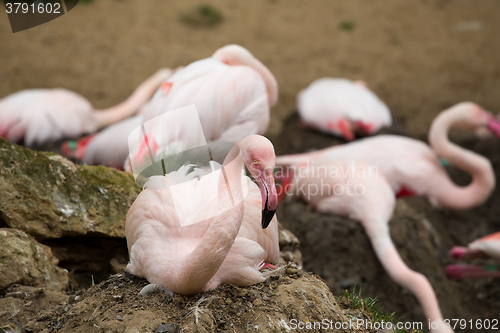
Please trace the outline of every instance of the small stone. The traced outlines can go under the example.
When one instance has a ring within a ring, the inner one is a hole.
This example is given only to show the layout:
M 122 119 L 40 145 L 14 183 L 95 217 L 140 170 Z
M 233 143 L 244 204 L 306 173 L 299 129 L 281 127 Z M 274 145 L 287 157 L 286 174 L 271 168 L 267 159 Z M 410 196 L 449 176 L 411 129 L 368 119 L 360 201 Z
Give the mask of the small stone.
M 261 306 L 263 303 L 261 299 L 258 298 L 253 301 L 253 305 L 259 307 L 257 306 Z
M 123 317 L 119 315 L 117 317 L 116 315 L 116 319 L 119 321 L 122 321 L 123 319 Z
M 173 323 L 161 323 L 156 329 L 155 333 L 175 333 L 177 330 L 177 325 Z

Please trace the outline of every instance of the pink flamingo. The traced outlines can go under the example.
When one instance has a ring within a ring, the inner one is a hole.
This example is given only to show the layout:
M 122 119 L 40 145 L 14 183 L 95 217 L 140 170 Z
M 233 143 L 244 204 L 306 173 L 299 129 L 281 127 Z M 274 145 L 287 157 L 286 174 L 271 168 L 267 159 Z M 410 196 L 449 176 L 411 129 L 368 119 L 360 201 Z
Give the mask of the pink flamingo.
M 194 104 L 198 110 L 203 130 L 207 141 L 237 142 L 248 135 L 253 134 L 263 134 L 267 128 L 270 117 L 270 109 L 276 102 L 278 98 L 278 88 L 276 80 L 270 71 L 246 49 L 237 45 L 228 45 L 216 51 L 210 58 L 197 61 L 183 68 L 176 70 L 172 76 L 162 84 L 152 99 L 144 108 L 143 123 L 167 112 L 189 105 Z M 116 160 L 110 161 L 96 158 L 96 156 L 115 156 L 115 154 L 106 154 L 110 147 L 124 146 L 116 150 L 123 151 L 129 148 L 126 140 L 113 140 L 109 134 L 110 141 L 100 140 L 92 145 L 84 141 L 80 149 L 83 160 L 96 162 L 100 164 L 114 165 Z M 151 139 L 158 143 L 160 148 L 171 143 L 171 132 L 176 130 L 176 123 L 171 122 L 157 125 L 158 131 L 150 133 Z M 125 170 L 131 171 L 129 162 L 125 160 L 124 166 Z M 108 132 L 121 130 L 117 126 Z M 66 147 L 63 154 L 69 151 L 71 157 L 71 150 Z M 86 146 L 93 149 L 86 153 Z M 138 152 L 130 152 L 135 157 Z M 86 154 L 94 156 L 87 159 Z M 123 136 L 118 133 L 117 138 Z M 190 136 L 190 132 L 183 135 Z M 72 144 L 76 148 L 81 146 Z
M 391 125 L 392 121 L 391 115 L 388 108 L 372 91 L 368 89 L 365 82 L 361 81 L 351 81 L 346 79 L 328 78 L 322 78 L 313 82 L 305 89 L 300 92 L 297 97 L 298 113 L 304 125 L 311 127 L 323 132 L 344 137 L 347 141 L 352 141 L 357 133 L 368 135 L 373 134 L 383 127 L 387 127 Z
M 370 240 L 377 257 L 388 274 L 395 282 L 408 289 L 414 294 L 421 305 L 427 318 L 432 322 L 437 322 L 438 328 L 432 332 L 453 332 L 445 323 L 435 294 L 431 285 L 425 276 L 412 270 L 407 266 L 399 255 L 391 239 L 388 224 L 393 212 L 395 203 L 395 196 L 392 188 L 384 176 L 362 162 L 354 162 L 343 160 L 323 160 L 313 164 L 294 165 L 292 182 L 287 190 L 287 194 L 299 196 L 316 208 L 319 212 L 343 215 L 361 222 Z
M 23 140 L 26 146 L 30 147 L 34 145 L 57 140 L 63 138 L 75 138 L 98 130 L 135 114 L 143 103 L 147 101 L 160 85 L 171 73 L 171 69 L 162 69 L 149 78 L 136 88 L 132 95 L 125 101 L 113 107 L 103 110 L 95 110 L 88 100 L 74 92 L 64 89 L 37 89 L 21 91 L 6 97 L 0 101 L 0 136 L 12 142 L 17 143 Z
M 257 135 L 251 135 L 237 143 L 227 156 L 220 170 L 206 175 L 200 168 L 188 173 L 189 165 L 164 176 L 152 176 L 145 185 L 145 189 L 138 197 L 128 212 L 126 223 L 126 234 L 130 260 L 127 270 L 134 275 L 147 278 L 150 283 L 179 294 L 193 294 L 216 288 L 221 282 L 245 286 L 261 282 L 265 279 L 260 270 L 271 265 L 264 263 L 277 261 L 279 255 L 277 219 L 274 215 L 277 203 L 273 174 L 275 155 L 271 142 L 265 138 Z M 244 164 L 259 183 L 259 188 L 247 177 L 242 176 Z M 244 196 L 244 186 L 249 192 Z
M 489 160 L 482 156 L 471 151 L 466 150 L 450 142 L 447 136 L 448 130 L 452 127 L 458 127 L 466 129 L 472 129 L 483 127 L 487 128 L 498 137 L 500 137 L 500 122 L 474 103 L 464 102 L 456 105 L 440 113 L 432 123 L 429 133 L 429 141 L 432 148 L 420 141 L 414 139 L 391 135 L 383 135 L 367 138 L 350 143 L 303 154 L 279 156 L 276 160 L 276 164 L 281 166 L 330 161 L 360 161 L 377 169 L 386 178 L 397 195 L 426 195 L 433 206 L 455 209 L 470 209 L 483 203 L 489 196 L 495 185 L 495 177 Z M 439 160 L 439 156 L 443 157 L 452 165 L 472 175 L 472 182 L 464 187 L 458 186 L 452 182 Z
M 453 258 L 458 259 L 488 258 L 489 257 L 500 260 L 500 232 L 497 232 L 483 237 L 472 242 L 466 247 L 455 246 L 450 250 L 450 254 Z M 484 266 L 478 265 L 454 264 L 452 265 L 448 265 L 446 271 L 449 278 L 453 279 L 476 278 L 500 277 L 500 272 L 497 265 L 486 265 Z

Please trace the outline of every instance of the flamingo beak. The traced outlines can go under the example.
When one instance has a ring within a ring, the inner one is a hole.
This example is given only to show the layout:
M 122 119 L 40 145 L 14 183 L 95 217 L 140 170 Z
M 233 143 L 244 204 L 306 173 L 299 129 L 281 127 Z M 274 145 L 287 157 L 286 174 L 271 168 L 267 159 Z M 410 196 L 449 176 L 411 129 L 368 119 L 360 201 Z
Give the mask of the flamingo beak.
M 273 176 L 272 175 L 265 177 L 260 177 L 258 182 L 262 197 L 262 220 L 261 222 L 263 230 L 268 227 L 275 214 L 277 206 L 278 199 L 275 185 Z
M 499 138 L 500 138 L 500 120 L 491 115 L 492 114 L 487 113 L 487 126 L 490 131 L 496 136 Z

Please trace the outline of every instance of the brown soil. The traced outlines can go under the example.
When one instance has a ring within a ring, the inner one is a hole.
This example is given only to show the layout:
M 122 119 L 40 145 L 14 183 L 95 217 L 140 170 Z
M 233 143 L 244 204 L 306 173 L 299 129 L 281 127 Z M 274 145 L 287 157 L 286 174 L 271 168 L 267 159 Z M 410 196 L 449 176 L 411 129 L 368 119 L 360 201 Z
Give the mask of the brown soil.
M 62 293 L 52 292 L 37 288 L 14 285 L 8 289 L 4 298 L 0 298 L 0 321 L 6 323 L 2 328 L 7 332 L 9 327 L 14 332 L 128 332 L 170 332 L 289 332 L 290 319 L 296 319 L 300 322 L 321 322 L 324 318 L 337 322 L 346 322 L 373 318 L 369 310 L 355 309 L 346 298 L 333 299 L 323 281 L 313 274 L 303 272 L 294 267 L 288 266 L 275 273 L 265 282 L 249 287 L 239 287 L 228 285 L 222 285 L 215 290 L 201 295 L 187 296 L 178 295 L 168 296 L 159 291 L 143 296 L 138 293 L 149 283 L 127 273 L 116 275 L 84 292 L 68 296 Z M 353 332 L 353 330 L 317 329 L 316 332 Z M 362 327 L 357 332 L 376 332 Z

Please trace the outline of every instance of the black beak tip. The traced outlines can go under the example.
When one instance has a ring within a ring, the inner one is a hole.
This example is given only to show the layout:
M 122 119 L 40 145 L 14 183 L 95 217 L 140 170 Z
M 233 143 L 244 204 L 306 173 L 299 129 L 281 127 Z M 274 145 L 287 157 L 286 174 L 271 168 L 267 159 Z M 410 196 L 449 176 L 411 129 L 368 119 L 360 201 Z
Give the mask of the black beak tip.
M 270 210 L 266 208 L 262 212 L 262 228 L 265 229 L 268 227 L 275 214 L 275 210 Z

